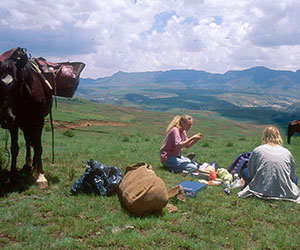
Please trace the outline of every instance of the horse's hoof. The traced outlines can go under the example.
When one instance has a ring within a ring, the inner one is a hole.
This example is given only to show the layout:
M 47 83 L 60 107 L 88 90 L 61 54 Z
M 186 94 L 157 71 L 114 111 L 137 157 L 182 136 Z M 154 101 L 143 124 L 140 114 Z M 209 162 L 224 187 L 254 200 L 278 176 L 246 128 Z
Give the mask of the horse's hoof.
M 38 174 L 38 177 L 36 183 L 39 189 L 43 189 L 48 187 L 48 182 L 46 178 L 45 179 L 44 174 Z

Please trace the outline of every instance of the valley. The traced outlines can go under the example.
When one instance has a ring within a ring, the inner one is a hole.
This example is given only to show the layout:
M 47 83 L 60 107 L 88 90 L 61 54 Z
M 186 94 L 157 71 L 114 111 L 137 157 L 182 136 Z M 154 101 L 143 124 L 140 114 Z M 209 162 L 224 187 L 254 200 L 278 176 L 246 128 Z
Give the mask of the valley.
M 256 122 L 272 122 L 284 124 L 290 120 L 299 119 L 300 115 L 300 71 L 293 72 L 289 71 L 272 70 L 264 67 L 257 67 L 239 71 L 229 71 L 223 74 L 214 74 L 202 71 L 188 70 L 175 70 L 152 72 L 141 72 L 133 73 L 119 72 L 109 77 L 94 79 L 82 79 L 79 87 L 76 93 L 76 97 L 82 98 L 102 103 L 121 106 L 134 107 L 146 110 L 150 110 L 176 112 L 180 109 L 183 110 L 205 110 L 217 112 L 230 118 L 252 120 Z

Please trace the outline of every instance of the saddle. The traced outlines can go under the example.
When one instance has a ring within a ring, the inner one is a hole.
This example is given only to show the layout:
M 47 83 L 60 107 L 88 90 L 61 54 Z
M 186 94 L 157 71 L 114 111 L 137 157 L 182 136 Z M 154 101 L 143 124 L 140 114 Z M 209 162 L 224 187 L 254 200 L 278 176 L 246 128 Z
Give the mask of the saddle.
M 73 97 L 74 94 L 78 86 L 80 73 L 81 73 L 85 66 L 85 64 L 81 62 L 64 62 L 56 63 L 48 62 L 45 58 L 39 57 L 32 59 L 38 66 L 42 74 L 50 84 L 52 86 L 55 96 L 68 97 Z
M 63 62 L 55 63 L 49 62 L 45 59 L 41 57 L 35 58 L 28 58 L 27 54 L 27 50 L 23 48 L 18 47 L 7 51 L 0 55 L 0 63 L 4 62 L 5 60 L 10 59 L 15 60 L 17 68 L 21 69 L 24 68 L 28 61 L 30 61 L 32 69 L 40 75 L 49 88 L 53 90 L 53 94 L 56 96 L 67 97 L 72 97 L 77 89 L 79 82 L 79 78 L 80 74 L 84 68 L 85 64 L 81 62 Z
M 27 51 L 27 50 L 23 48 L 18 47 L 7 51 L 0 55 L 0 61 L 1 63 L 10 58 L 11 59 L 16 62 L 16 64 L 17 68 L 21 68 L 25 67 L 26 64 L 28 60 Z

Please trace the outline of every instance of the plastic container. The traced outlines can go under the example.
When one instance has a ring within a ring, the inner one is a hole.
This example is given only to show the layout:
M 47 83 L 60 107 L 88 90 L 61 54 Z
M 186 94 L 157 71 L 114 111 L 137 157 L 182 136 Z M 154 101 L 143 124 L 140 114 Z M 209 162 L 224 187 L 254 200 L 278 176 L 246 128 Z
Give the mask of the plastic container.
M 243 179 L 242 178 L 238 178 L 231 184 L 230 188 L 234 189 L 237 188 L 242 188 L 243 187 L 245 183 Z

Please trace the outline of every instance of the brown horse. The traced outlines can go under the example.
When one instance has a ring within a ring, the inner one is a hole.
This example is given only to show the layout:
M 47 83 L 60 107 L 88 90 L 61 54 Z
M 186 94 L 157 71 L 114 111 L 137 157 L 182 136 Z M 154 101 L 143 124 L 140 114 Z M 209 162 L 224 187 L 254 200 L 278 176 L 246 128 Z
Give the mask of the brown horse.
M 44 119 L 50 112 L 52 105 L 52 99 L 53 91 L 50 85 L 47 85 L 39 73 L 33 69 L 24 50 L 18 48 L 10 51 L 9 56 L 0 56 L 0 85 L 0 122 L 2 127 L 10 131 L 11 141 L 11 182 L 17 174 L 17 158 L 19 150 L 18 141 L 18 131 L 19 127 L 23 131 L 26 144 L 26 162 L 24 166 L 31 168 L 31 164 L 37 172 L 37 182 L 42 187 L 47 187 L 47 181 L 43 174 L 42 162 L 41 158 L 42 154 L 42 149 L 41 138 L 44 125 Z M 34 151 L 33 161 L 31 155 L 31 145 Z
M 290 139 L 292 135 L 296 132 L 300 133 L 300 120 L 294 120 L 290 122 L 288 126 L 288 134 L 287 136 L 288 144 L 290 144 Z

